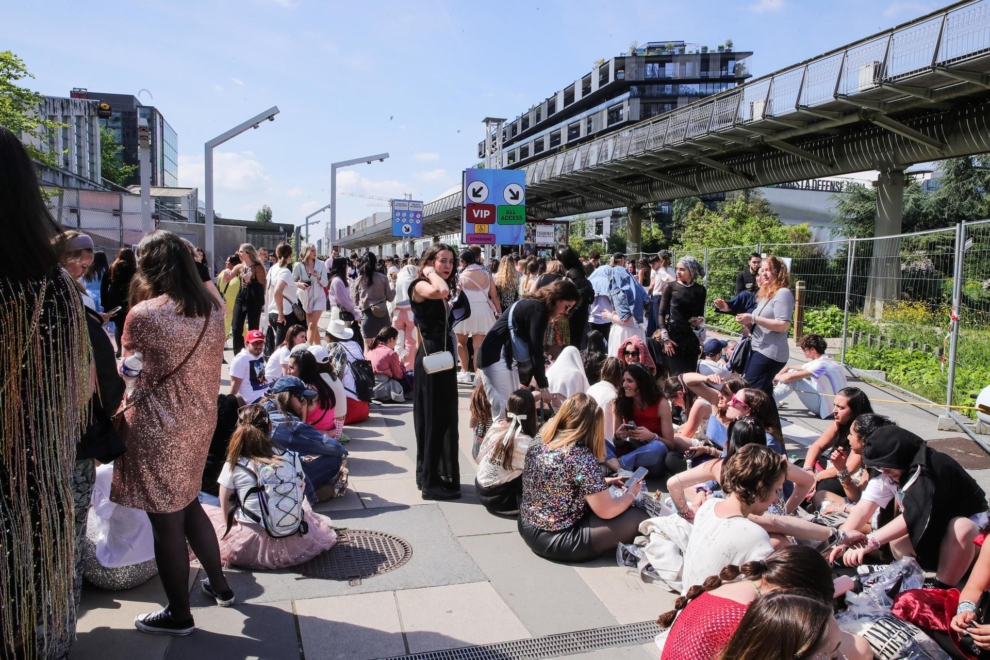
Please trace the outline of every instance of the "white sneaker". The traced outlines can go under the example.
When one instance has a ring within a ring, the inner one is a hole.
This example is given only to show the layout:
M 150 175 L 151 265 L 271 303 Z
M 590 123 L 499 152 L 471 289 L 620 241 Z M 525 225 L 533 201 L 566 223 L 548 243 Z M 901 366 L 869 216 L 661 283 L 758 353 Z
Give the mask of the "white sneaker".
M 458 382 L 464 384 L 471 384 L 473 380 L 472 374 L 463 371 L 458 373 L 457 378 Z

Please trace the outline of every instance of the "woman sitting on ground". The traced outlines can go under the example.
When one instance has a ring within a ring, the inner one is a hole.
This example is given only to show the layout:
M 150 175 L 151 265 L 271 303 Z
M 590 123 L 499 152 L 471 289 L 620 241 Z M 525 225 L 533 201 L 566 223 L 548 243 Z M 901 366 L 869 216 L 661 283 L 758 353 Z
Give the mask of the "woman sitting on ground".
M 478 499 L 491 514 L 514 517 L 518 514 L 522 493 L 522 476 L 527 452 L 532 444 L 538 428 L 535 399 L 531 391 L 520 388 L 507 399 L 507 420 L 501 419 L 495 422 L 485 436 L 478 453 L 478 467 L 475 486 Z
M 692 408 L 707 404 L 711 409 L 703 428 L 695 431 L 693 436 L 706 444 L 699 448 L 694 446 L 689 453 L 693 459 L 706 454 L 717 456 L 725 446 L 728 438 L 727 429 L 731 420 L 729 416 L 730 402 L 734 394 L 746 388 L 745 379 L 734 377 L 724 381 L 716 377 L 707 377 L 699 373 L 689 373 L 680 375 L 679 379 L 697 397 Z M 706 446 L 709 442 L 718 451 Z
M 344 422 L 347 416 L 347 395 L 342 382 L 335 374 L 328 352 L 322 345 L 311 346 L 307 349 L 316 359 L 318 372 L 321 378 L 332 390 L 336 404 L 333 410 L 335 429 L 329 436 L 343 444 L 350 441 L 350 437 L 343 433 Z
M 730 420 L 745 416 L 752 417 L 761 423 L 766 430 L 767 436 L 765 445 L 781 455 L 786 454 L 781 427 L 780 417 L 774 399 L 761 390 L 753 389 L 747 387 L 736 392 L 730 399 L 726 415 Z
M 617 355 L 626 364 L 642 364 L 654 377 L 657 372 L 657 367 L 651 354 L 646 345 L 641 337 L 634 335 L 624 340 L 619 347 Z
M 266 379 L 268 383 L 272 383 L 284 375 L 288 374 L 287 366 L 290 353 L 298 346 L 305 344 L 307 337 L 307 326 L 297 324 L 289 327 L 283 342 L 276 347 L 266 364 Z
M 839 479 L 845 494 L 844 498 L 830 492 L 825 493 L 825 501 L 829 504 L 823 507 L 823 511 L 841 509 L 851 514 L 862 500 L 868 501 L 856 513 L 859 529 L 878 528 L 892 519 L 896 505 L 891 503 L 898 487 L 887 478 L 871 478 L 870 470 L 862 470 L 862 478 L 856 479 L 847 468 L 850 456 L 856 455 L 862 465 L 862 454 L 866 439 L 877 429 L 887 426 L 897 426 L 889 418 L 873 413 L 865 413 L 857 417 L 850 426 L 848 437 L 849 451 L 837 446 L 831 456 L 831 462 L 839 474 Z M 846 505 L 846 498 L 852 503 Z M 884 513 L 876 513 L 882 509 Z
M 694 391 L 686 386 L 682 375 L 668 378 L 662 384 L 660 388 L 665 399 L 670 403 L 671 407 L 679 407 L 683 412 L 683 420 L 677 431 L 677 435 L 684 439 L 688 444 L 693 444 L 692 440 L 698 439 L 699 432 L 703 438 L 708 418 L 711 414 L 711 407 L 708 402 L 699 398 Z
M 370 415 L 370 408 L 368 402 L 358 399 L 356 386 L 351 364 L 355 360 L 364 359 L 364 355 L 360 344 L 353 340 L 354 332 L 344 321 L 334 319 L 330 321 L 326 331 L 327 351 L 336 376 L 343 384 L 347 397 L 347 415 L 345 419 L 345 425 L 352 425 L 365 421 Z
M 615 551 L 617 543 L 630 543 L 638 533 L 639 524 L 649 516 L 645 511 L 630 506 L 643 485 L 641 481 L 635 483 L 621 497 L 613 498 L 598 465 L 605 457 L 603 414 L 595 402 L 585 394 L 577 394 L 565 401 L 558 413 L 542 427 L 539 441 L 527 452 L 523 476 L 523 491 L 518 527 L 523 540 L 537 554 L 555 561 L 584 562 Z
M 843 498 L 845 491 L 836 468 L 828 465 L 830 456 L 838 449 L 842 449 L 846 456 L 846 472 L 857 473 L 863 464 L 860 454 L 849 453 L 850 445 L 848 438 L 852 424 L 860 415 L 874 412 L 866 394 L 857 387 L 846 387 L 838 391 L 834 398 L 833 421 L 821 436 L 809 447 L 805 459 L 805 469 L 812 473 L 815 478 L 817 491 L 813 501 L 817 508 L 826 498 L 826 494 L 831 493 Z
M 598 382 L 588 388 L 587 394 L 596 401 L 603 412 L 606 444 L 612 442 L 615 426 L 615 411 L 613 403 L 616 398 L 623 379 L 624 365 L 618 358 L 608 357 L 602 363 L 599 375 Z
M 587 334 L 586 343 L 586 347 L 581 353 L 585 373 L 589 382 L 589 386 L 593 386 L 598 382 L 601 366 L 607 356 L 607 350 L 603 336 L 598 330 L 592 330 Z
M 658 390 L 651 374 L 641 364 L 628 364 L 624 372 L 623 379 L 614 403 L 613 440 L 607 452 L 606 465 L 616 472 L 620 469 L 632 471 L 644 466 L 652 476 L 661 476 L 665 470 L 673 473 L 685 469 L 679 454 L 668 452 L 683 452 L 691 445 L 675 438 L 673 428 L 670 408 Z
M 251 569 L 282 569 L 297 565 L 331 548 L 337 539 L 330 519 L 313 511 L 304 497 L 301 504 L 306 531 L 281 538 L 273 538 L 258 521 L 263 515 L 258 494 L 250 491 L 261 483 L 277 483 L 273 479 L 295 477 L 294 466 L 299 460 L 295 454 L 277 445 L 269 435 L 271 426 L 268 415 L 261 405 L 251 404 L 239 412 L 238 425 L 231 439 L 227 460 L 219 478 L 221 508 L 206 507 L 220 540 L 221 559 L 224 566 L 235 566 Z
M 861 501 L 842 527 L 848 537 L 832 551 L 831 560 L 841 555 L 846 566 L 857 566 L 863 563 L 867 554 L 889 543 L 895 557 L 915 556 L 923 569 L 936 572 L 935 587 L 948 588 L 957 585 L 973 563 L 976 551 L 974 539 L 988 523 L 986 494 L 970 474 L 951 457 L 932 449 L 917 435 L 894 425 L 875 429 L 866 440 L 863 450 L 863 462 L 869 468 L 879 470 L 884 478 L 897 487 L 896 497 L 900 503 L 903 513 L 870 534 L 865 536 L 855 525 L 863 520 L 856 514 L 865 500 Z
M 318 363 L 315 356 L 305 347 L 299 347 L 288 358 L 288 375 L 298 377 L 309 388 L 317 393 L 313 405 L 304 421 L 311 426 L 322 433 L 331 437 L 339 436 L 337 420 L 335 416 L 336 396 L 329 384 L 321 377 Z M 340 427 L 344 426 L 341 419 Z
M 566 346 L 551 366 L 547 369 L 548 389 L 552 395 L 558 395 L 560 402 L 574 394 L 587 392 L 590 386 L 584 370 L 584 366 L 579 350 L 572 346 Z
M 394 327 L 390 326 L 379 331 L 366 355 L 366 359 L 370 360 L 375 377 L 374 398 L 379 401 L 391 401 L 402 404 L 405 400 L 405 393 L 411 390 L 406 381 L 406 373 L 395 350 L 399 333 Z
M 492 409 L 484 390 L 483 384 L 479 380 L 474 387 L 469 405 L 470 418 L 469 423 L 473 433 L 472 452 L 472 458 L 478 461 L 481 444 L 486 435 L 493 424 Z M 506 417 L 499 418 L 504 421 Z
M 727 565 L 717 574 L 709 577 L 700 585 L 692 585 L 684 596 L 677 598 L 674 609 L 660 616 L 657 623 L 663 628 L 669 628 L 660 660 L 695 660 L 715 657 L 733 636 L 750 605 L 759 598 L 780 590 L 799 589 L 813 593 L 824 603 L 830 604 L 841 595 L 832 579 L 829 563 L 814 549 L 803 545 L 793 545 L 776 550 L 763 561 L 751 561 L 740 566 Z M 843 633 L 842 651 L 847 659 L 872 658 L 868 644 L 860 637 Z

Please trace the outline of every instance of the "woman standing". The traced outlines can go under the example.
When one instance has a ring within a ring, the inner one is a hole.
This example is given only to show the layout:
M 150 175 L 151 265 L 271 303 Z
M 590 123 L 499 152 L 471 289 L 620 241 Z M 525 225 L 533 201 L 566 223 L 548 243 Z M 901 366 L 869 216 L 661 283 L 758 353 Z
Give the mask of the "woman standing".
M 105 252 L 101 251 L 96 251 L 93 256 L 93 261 L 87 269 L 81 279 L 81 283 L 86 289 L 90 297 L 95 303 L 97 312 L 102 312 L 109 308 L 105 307 L 102 301 L 102 294 L 105 289 L 103 286 L 103 281 L 107 272 L 109 267 L 107 258 Z
M 168 231 L 155 231 L 139 243 L 140 267 L 132 294 L 133 306 L 125 324 L 123 339 L 125 354 L 143 353 L 144 366 L 125 402 L 121 432 L 128 452 L 116 459 L 110 499 L 115 503 L 146 511 L 154 531 L 156 560 L 168 603 L 164 609 L 136 617 L 135 626 L 143 632 L 186 636 L 195 629 L 189 606 L 189 557 L 187 541 L 209 576 L 201 588 L 223 607 L 234 603 L 234 595 L 228 586 L 221 567 L 219 548 L 212 524 L 198 501 L 202 472 L 217 417 L 215 407 L 193 404 L 214 400 L 219 389 L 224 340 L 221 306 L 200 280 L 191 255 L 179 237 Z
M 276 346 L 283 342 L 290 323 L 294 324 L 303 319 L 298 319 L 293 310 L 293 304 L 298 302 L 298 288 L 292 277 L 290 267 L 292 263 L 292 247 L 285 243 L 280 243 L 275 251 L 278 262 L 272 266 L 268 274 L 268 310 L 270 327 L 274 332 L 274 338 L 270 334 L 267 339 L 274 339 L 271 346 L 266 345 L 266 355 L 270 355 Z
M 411 372 L 414 368 L 416 349 L 418 343 L 415 325 L 409 299 L 409 286 L 418 276 L 418 269 L 411 257 L 397 273 L 394 282 L 394 296 L 392 310 L 392 326 L 398 331 L 397 350 L 404 369 Z
M 132 249 L 128 248 L 123 248 L 118 251 L 115 260 L 108 271 L 109 285 L 106 292 L 106 304 L 112 309 L 118 307 L 122 308 L 110 318 L 114 325 L 114 333 L 116 348 L 116 357 L 121 358 L 121 340 L 125 319 L 130 307 L 129 293 L 131 282 L 137 268 L 136 258 Z
M 70 477 L 75 463 L 76 444 L 83 433 L 85 414 L 90 395 L 87 327 L 80 299 L 71 277 L 60 267 L 55 239 L 61 233 L 42 199 L 34 166 L 18 137 L 0 126 L 0 225 L 5 239 L 0 245 L 0 330 L 4 338 L 4 350 L 0 352 L 0 375 L 4 394 L 0 401 L 0 522 L 0 603 L 0 658 L 65 658 L 75 635 L 76 612 L 73 602 L 73 506 Z
M 470 250 L 464 250 L 459 256 L 463 269 L 459 277 L 459 283 L 462 294 L 468 298 L 472 315 L 455 327 L 459 362 L 461 369 L 457 376 L 458 383 L 474 384 L 474 378 L 468 368 L 469 364 L 468 341 L 472 346 L 472 351 L 476 351 L 480 348 L 485 336 L 495 324 L 497 314 L 502 313 L 498 294 L 493 277 L 477 264 L 474 252 Z
M 585 270 L 577 253 L 572 249 L 568 247 L 558 251 L 557 257 L 565 270 L 565 276 L 571 280 L 578 289 L 581 297 L 569 319 L 570 345 L 583 350 L 586 344 L 589 309 L 595 298 L 595 293 L 585 274 Z
M 225 317 L 225 324 L 226 336 L 230 336 L 232 327 L 233 312 L 236 304 L 237 296 L 240 291 L 241 285 L 241 279 L 237 277 L 234 270 L 241 262 L 239 257 L 236 253 L 229 256 L 225 262 L 225 269 L 218 274 L 216 279 L 217 287 L 224 299 L 226 304 Z M 243 334 L 244 330 L 242 326 L 241 333 Z
M 334 258 L 331 264 L 328 301 L 331 306 L 331 317 L 341 320 L 360 338 L 360 328 L 358 323 L 361 319 L 361 315 L 355 305 L 348 286 L 348 278 L 349 262 L 345 257 Z
M 359 265 L 360 275 L 352 285 L 352 296 L 361 314 L 360 332 L 363 337 L 366 350 L 370 348 L 379 331 L 390 325 L 387 303 L 394 299 L 394 292 L 390 286 L 388 278 L 376 269 L 377 259 L 373 253 L 367 252 L 362 258 Z
M 444 352 L 450 353 L 452 359 L 456 343 L 451 334 L 451 313 L 448 302 L 454 287 L 455 256 L 452 247 L 438 242 L 432 245 L 421 258 L 420 275 L 410 286 L 410 299 L 421 341 L 415 363 L 414 390 L 414 423 L 417 445 L 416 479 L 424 500 L 447 500 L 460 498 L 458 411 L 456 406 L 439 403 L 457 401 L 457 379 L 453 368 L 428 373 L 423 363 L 426 356 Z
M 304 243 L 301 248 L 298 261 L 293 268 L 293 278 L 302 292 L 301 296 L 304 302 L 303 306 L 306 311 L 306 323 L 308 327 L 308 343 L 312 345 L 320 344 L 320 331 L 318 323 L 323 311 L 326 310 L 327 298 L 325 289 L 328 285 L 328 279 L 326 269 L 323 263 L 317 259 L 315 244 Z
M 737 321 L 751 331 L 751 353 L 743 374 L 750 386 L 773 395 L 773 379 L 786 364 L 789 357 L 787 338 L 793 315 L 794 297 L 789 288 L 790 280 L 785 263 L 775 255 L 764 258 L 758 275 L 759 291 L 757 297 L 758 305 L 753 313 L 743 313 L 736 316 Z M 723 303 L 725 310 L 728 305 Z
M 504 256 L 501 261 L 495 277 L 495 285 L 501 310 L 507 310 L 519 297 L 519 277 L 511 256 Z
M 707 291 L 701 282 L 704 275 L 704 268 L 695 257 L 686 256 L 678 260 L 675 271 L 677 280 L 664 287 L 659 309 L 658 322 L 664 352 L 667 357 L 669 375 L 674 376 L 697 371 L 698 362 L 701 352 L 701 347 L 695 328 L 703 325 Z
M 248 330 L 259 329 L 261 313 L 264 307 L 267 284 L 265 268 L 253 245 L 246 243 L 241 245 L 237 253 L 241 263 L 235 266 L 231 276 L 240 277 L 239 289 L 236 295 L 232 316 L 232 344 L 233 354 L 237 355 L 244 347 L 244 326 L 246 321 Z

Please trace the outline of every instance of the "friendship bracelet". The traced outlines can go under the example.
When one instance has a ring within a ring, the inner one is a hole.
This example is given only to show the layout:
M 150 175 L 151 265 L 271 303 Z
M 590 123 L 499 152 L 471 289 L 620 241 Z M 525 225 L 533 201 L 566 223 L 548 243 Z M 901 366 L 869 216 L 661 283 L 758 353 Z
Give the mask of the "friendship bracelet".
M 875 550 L 880 548 L 881 544 L 878 540 L 873 533 L 867 535 L 866 539 L 867 543 L 867 550 Z
M 959 602 L 957 608 L 956 613 L 957 615 L 966 612 L 971 612 L 975 613 L 977 610 L 976 604 L 971 601 L 965 600 Z

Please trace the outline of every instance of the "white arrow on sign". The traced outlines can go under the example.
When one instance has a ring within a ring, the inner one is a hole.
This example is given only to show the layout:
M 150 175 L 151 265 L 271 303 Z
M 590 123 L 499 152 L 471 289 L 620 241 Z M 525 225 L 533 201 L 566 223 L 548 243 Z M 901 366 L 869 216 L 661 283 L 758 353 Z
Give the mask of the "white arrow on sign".
M 488 197 L 489 193 L 488 186 L 484 183 L 476 180 L 475 182 L 469 183 L 467 187 L 467 196 L 470 203 L 483 203 Z
M 503 196 L 507 204 L 514 205 L 519 205 L 524 203 L 524 190 L 521 185 L 514 183 L 510 183 L 505 187 Z

